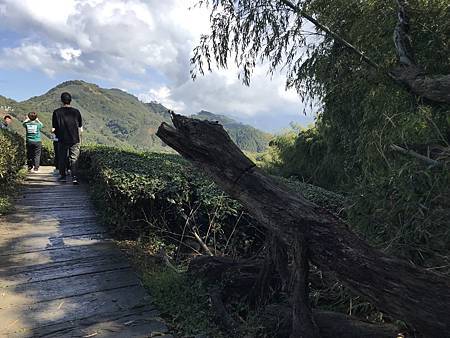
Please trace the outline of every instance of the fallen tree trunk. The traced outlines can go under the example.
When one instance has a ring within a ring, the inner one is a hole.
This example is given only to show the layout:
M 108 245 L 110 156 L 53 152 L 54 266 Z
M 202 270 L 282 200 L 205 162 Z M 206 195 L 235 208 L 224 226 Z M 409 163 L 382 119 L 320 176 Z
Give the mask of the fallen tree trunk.
M 232 141 L 221 125 L 212 122 L 195 120 L 172 113 L 173 126 L 163 123 L 159 128 L 157 134 L 163 141 L 210 175 L 227 193 L 239 200 L 260 223 L 275 234 L 289 246 L 293 245 L 293 241 L 299 233 L 303 234 L 308 245 L 311 261 L 322 270 L 333 272 L 338 279 L 350 288 L 371 302 L 378 308 L 396 318 L 403 320 L 422 334 L 429 337 L 439 336 L 444 332 L 450 332 L 450 281 L 442 275 L 431 272 L 385 254 L 371 247 L 350 230 L 347 224 L 326 210 L 305 199 L 302 195 L 291 191 L 285 186 L 278 184 L 254 165 Z
M 322 338 L 392 338 L 401 337 L 398 330 L 395 326 L 388 324 L 373 324 L 359 320 L 351 316 L 339 313 L 326 311 L 319 311 L 315 310 L 313 315 L 319 329 Z M 289 307 L 277 306 L 269 306 L 266 311 L 262 316 L 265 328 L 276 328 L 276 337 L 288 337 L 292 326 Z
M 259 275 L 258 270 L 264 269 L 264 262 L 260 259 L 243 260 L 239 261 L 230 257 L 208 256 L 199 256 L 190 261 L 188 272 L 195 278 L 201 276 L 202 280 L 207 280 L 210 285 L 222 285 L 222 296 L 226 303 L 230 298 L 242 299 L 258 281 Z M 313 317 L 322 338 L 393 338 L 397 337 L 400 330 L 396 326 L 389 324 L 372 324 L 341 313 L 317 310 L 312 312 Z M 287 304 L 267 305 L 261 315 L 261 324 L 268 335 L 275 337 L 289 337 L 292 333 L 293 326 L 292 307 Z M 211 304 L 223 327 L 223 319 L 230 317 L 228 313 L 224 314 L 222 306 Z M 274 272 L 270 277 L 272 286 L 276 283 L 280 285 L 281 281 Z M 236 326 L 224 325 L 228 331 L 236 329 Z M 221 304 L 220 299 L 214 302 Z M 226 323 L 231 322 L 227 318 Z M 216 291 L 216 295 L 221 293 Z M 297 334 L 296 338 L 301 336 Z

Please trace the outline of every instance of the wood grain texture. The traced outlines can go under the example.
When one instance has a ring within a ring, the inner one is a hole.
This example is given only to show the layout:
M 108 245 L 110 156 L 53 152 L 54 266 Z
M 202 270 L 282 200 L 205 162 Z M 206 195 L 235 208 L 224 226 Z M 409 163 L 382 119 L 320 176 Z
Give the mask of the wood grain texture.
M 125 257 L 109 238 L 105 229 L 97 224 L 94 211 L 84 186 L 57 183 L 50 167 L 41 167 L 40 172 L 30 174 L 25 183 L 23 190 L 17 199 L 15 212 L 0 219 L 0 337 L 149 337 L 154 335 L 168 337 L 166 324 L 159 318 L 159 313 L 151 304 L 151 299 Z

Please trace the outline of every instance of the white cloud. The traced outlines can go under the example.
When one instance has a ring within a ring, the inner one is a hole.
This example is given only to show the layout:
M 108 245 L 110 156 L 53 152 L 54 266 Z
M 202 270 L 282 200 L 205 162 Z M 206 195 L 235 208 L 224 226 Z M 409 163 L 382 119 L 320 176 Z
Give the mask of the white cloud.
M 156 89 L 152 89 L 148 92 L 139 94 L 138 97 L 141 101 L 146 102 L 150 102 L 155 101 L 162 104 L 166 107 L 173 110 L 180 111 L 184 111 L 186 107 L 185 106 L 184 102 L 173 100 L 171 91 L 167 86 L 163 86 Z
M 69 74 L 74 77 L 102 79 L 117 87 L 124 88 L 138 94 L 141 99 L 147 101 L 156 100 L 173 109 L 186 113 L 196 112 L 202 109 L 220 113 L 226 113 L 248 117 L 282 114 L 291 115 L 301 111 L 301 104 L 296 94 L 284 91 L 284 75 L 276 75 L 272 80 L 266 76 L 264 67 L 257 68 L 250 88 L 243 86 L 237 78 L 237 69 L 220 70 L 192 82 L 189 73 L 189 57 L 201 34 L 209 30 L 209 14 L 205 8 L 190 9 L 197 0 L 66 0 L 0 0 L 0 32 L 12 30 L 24 37 L 12 46 L 0 46 L 0 68 L 39 69 L 49 76 Z
M 63 59 L 69 62 L 80 57 L 82 53 L 81 50 L 77 49 L 69 48 L 62 48 L 64 49 L 60 49 L 60 54 Z
M 15 48 L 4 48 L 2 51 L 2 57 L 0 60 L 0 68 L 9 68 L 13 62 L 14 67 L 29 70 L 35 68 L 39 69 L 49 76 L 54 76 L 57 72 L 61 72 L 70 69 L 82 67 L 82 63 L 78 59 L 81 54 L 81 51 L 57 46 L 49 48 L 39 43 L 30 43 L 26 42 Z
M 194 38 L 193 31 L 198 31 L 202 21 L 196 16 L 193 24 L 187 26 L 189 16 L 188 5 L 189 1 L 177 0 L 160 1 L 156 0 L 100 0 L 96 1 L 76 0 L 27 0 L 23 1 L 9 0 L 0 0 L 0 6 L 5 9 L 1 12 L 0 28 L 13 29 L 27 35 L 27 41 L 51 50 L 62 44 L 81 53 L 86 69 L 77 69 L 77 71 L 94 72 L 105 75 L 116 76 L 121 72 L 139 74 L 145 74 L 148 68 L 154 68 L 175 81 L 188 77 L 187 63 Z M 48 68 L 58 68 L 57 64 L 64 61 L 57 57 L 50 61 Z M 3 51 L 0 55 L 4 58 L 10 56 Z M 105 67 L 115 71 L 105 73 Z M 21 62 L 27 62 L 26 57 Z M 9 66 L 14 67 L 14 61 Z M 23 49 L 19 45 L 18 50 Z

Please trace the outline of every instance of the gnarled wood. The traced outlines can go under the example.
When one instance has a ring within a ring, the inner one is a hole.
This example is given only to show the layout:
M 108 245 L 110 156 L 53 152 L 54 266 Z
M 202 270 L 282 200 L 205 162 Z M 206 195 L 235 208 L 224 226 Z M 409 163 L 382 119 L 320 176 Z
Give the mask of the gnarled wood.
M 299 234 L 294 244 L 293 251 L 293 274 L 292 308 L 292 331 L 290 337 L 293 338 L 317 338 L 321 336 L 313 316 L 310 306 L 308 280 L 309 268 L 307 243 L 304 238 L 303 234 Z
M 232 141 L 221 125 L 212 122 L 195 120 L 180 115 L 172 114 L 173 126 L 163 123 L 158 130 L 157 134 L 163 141 L 210 175 L 219 186 L 232 196 L 240 201 L 261 224 L 274 233 L 288 245 L 293 245 L 297 234 L 302 233 L 307 241 L 313 263 L 323 270 L 333 272 L 339 280 L 382 310 L 396 318 L 403 320 L 426 336 L 438 336 L 444 332 L 450 332 L 450 281 L 442 275 L 431 272 L 385 254 L 371 247 L 350 230 L 347 224 L 324 209 L 307 200 L 300 194 L 290 191 L 287 187 L 277 183 L 253 164 Z
M 264 269 L 264 263 L 259 260 L 244 260 L 238 261 L 230 257 L 204 256 L 199 256 L 190 261 L 188 272 L 194 276 L 200 275 L 212 285 L 224 284 L 222 294 L 228 298 L 232 296 L 238 299 L 245 297 L 251 287 L 259 277 L 258 270 Z M 322 338 L 358 338 L 362 337 L 369 338 L 395 338 L 400 330 L 392 324 L 372 324 L 344 314 L 327 311 L 313 311 L 312 314 L 314 321 Z M 261 323 L 265 330 L 271 333 L 276 333 L 275 337 L 289 337 L 292 333 L 292 306 L 284 305 L 269 305 L 265 307 L 261 317 Z M 271 282 L 279 283 L 279 279 L 275 281 L 272 274 Z M 300 334 L 293 337 L 300 337 Z
M 397 0 L 398 10 L 398 21 L 394 31 L 394 42 L 399 62 L 401 66 L 391 72 L 394 78 L 403 83 L 416 95 L 438 103 L 450 103 L 450 75 L 427 75 L 421 67 L 416 62 L 409 32 L 410 28 L 409 23 L 409 18 L 407 14 L 407 1 L 403 0 Z
M 394 338 L 401 337 L 398 330 L 395 326 L 388 324 L 373 324 L 359 320 L 354 317 L 339 313 L 326 311 L 321 311 L 315 310 L 313 314 L 322 338 Z M 264 323 L 264 327 L 268 329 L 275 328 L 276 333 L 276 337 L 288 337 L 291 325 L 290 308 L 283 306 L 269 306 L 261 317 Z

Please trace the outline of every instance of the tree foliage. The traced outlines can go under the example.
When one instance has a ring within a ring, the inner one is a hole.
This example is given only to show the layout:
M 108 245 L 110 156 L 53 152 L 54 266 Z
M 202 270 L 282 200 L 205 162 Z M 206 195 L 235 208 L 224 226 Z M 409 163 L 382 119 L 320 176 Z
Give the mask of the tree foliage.
M 450 107 L 446 104 L 438 104 L 411 94 L 410 89 L 389 76 L 391 70 L 398 66 L 398 51 L 393 40 L 393 34 L 398 24 L 398 5 L 404 1 L 311 0 L 291 2 L 280 0 L 241 1 L 211 0 L 201 3 L 210 6 L 212 35 L 202 37 L 192 59 L 194 76 L 215 64 L 222 68 L 234 61 L 239 67 L 244 83 L 250 84 L 252 70 L 259 63 L 267 64 L 271 73 L 282 69 L 286 74 L 286 86 L 295 88 L 300 96 L 321 104 L 314 127 L 277 137 L 272 143 L 270 160 L 272 169 L 286 176 L 296 176 L 308 182 L 347 193 L 353 201 L 349 214 L 358 231 L 373 244 L 421 264 L 433 266 L 446 265 L 450 243 L 448 231 L 449 189 L 448 152 L 450 140 Z M 444 0 L 412 0 L 406 8 L 409 19 L 408 40 L 414 53 L 414 60 L 429 74 L 449 74 L 450 36 L 450 4 Z M 439 169 L 391 150 L 394 144 L 442 162 L 444 166 Z M 325 28 L 307 22 L 308 17 Z
M 0 185 L 3 186 L 7 185 L 14 180 L 25 163 L 25 145 L 24 140 L 20 136 L 14 132 L 4 129 L 0 129 L 0 143 L 2 146 L 2 150 L 0 153 Z

